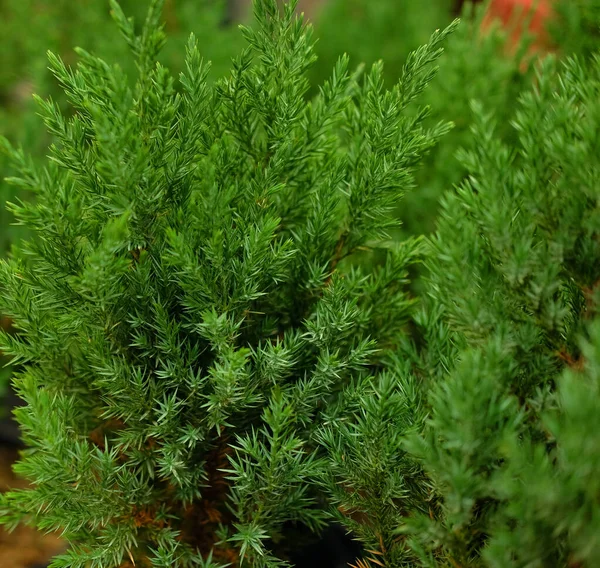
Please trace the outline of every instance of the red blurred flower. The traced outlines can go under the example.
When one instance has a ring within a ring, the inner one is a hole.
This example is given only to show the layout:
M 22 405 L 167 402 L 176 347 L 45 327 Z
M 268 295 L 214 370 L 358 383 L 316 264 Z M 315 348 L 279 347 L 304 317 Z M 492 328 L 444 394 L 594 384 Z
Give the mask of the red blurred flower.
M 532 47 L 534 51 L 546 51 L 549 46 L 549 39 L 546 27 L 548 21 L 552 16 L 552 0 L 492 0 L 488 8 L 482 23 L 484 29 L 490 26 L 493 21 L 498 20 L 502 23 L 504 27 L 511 30 L 510 47 L 516 46 L 524 32 L 528 31 L 534 38 Z

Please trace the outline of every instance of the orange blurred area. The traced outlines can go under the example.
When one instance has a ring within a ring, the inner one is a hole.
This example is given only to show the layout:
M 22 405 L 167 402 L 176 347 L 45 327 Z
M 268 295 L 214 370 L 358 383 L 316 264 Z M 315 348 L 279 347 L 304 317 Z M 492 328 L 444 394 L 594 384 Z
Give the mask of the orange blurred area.
M 532 34 L 531 52 L 547 51 L 550 47 L 550 41 L 546 28 L 546 24 L 553 14 L 552 5 L 552 0 L 492 0 L 483 21 L 483 29 L 489 28 L 494 21 L 500 21 L 504 27 L 511 31 L 509 42 L 511 49 L 517 45 L 525 32 Z

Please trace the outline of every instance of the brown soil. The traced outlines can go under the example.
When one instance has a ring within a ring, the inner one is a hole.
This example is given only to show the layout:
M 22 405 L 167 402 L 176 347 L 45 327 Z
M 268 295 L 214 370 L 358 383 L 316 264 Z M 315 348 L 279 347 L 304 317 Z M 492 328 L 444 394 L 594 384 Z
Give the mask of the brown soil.
M 45 566 L 50 559 L 64 549 L 64 545 L 55 535 L 44 535 L 28 527 L 21 526 L 9 533 L 0 528 L 0 568 L 29 568 Z M 12 488 L 19 488 L 26 487 L 27 483 L 15 476 L 11 469 L 11 465 L 18 457 L 15 450 L 0 447 L 0 492 L 4 492 Z

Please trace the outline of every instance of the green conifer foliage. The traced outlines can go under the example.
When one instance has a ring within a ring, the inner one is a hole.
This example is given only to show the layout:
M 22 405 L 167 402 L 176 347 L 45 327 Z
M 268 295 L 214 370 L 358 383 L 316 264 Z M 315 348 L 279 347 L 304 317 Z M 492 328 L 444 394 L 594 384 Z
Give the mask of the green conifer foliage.
M 43 160 L 50 139 L 37 115 L 31 92 L 52 97 L 65 113 L 69 113 L 68 103 L 47 66 L 47 53 L 49 49 L 58 54 L 69 64 L 77 59 L 72 47 L 79 46 L 89 51 L 102 53 L 105 60 L 111 63 L 118 62 L 130 78 L 135 74 L 135 63 L 125 42 L 121 41 L 118 30 L 111 19 L 108 0 L 4 0 L 0 5 L 0 35 L 3 39 L 0 51 L 0 133 L 14 142 L 18 140 L 34 160 Z M 241 46 L 240 36 L 233 26 L 223 26 L 225 11 L 225 0 L 168 0 L 162 10 L 170 40 L 168 46 L 160 55 L 162 62 L 177 71 L 181 69 L 186 42 L 191 31 L 204 38 L 203 52 L 212 62 L 211 79 L 224 75 L 229 69 L 230 59 Z M 6 255 L 12 243 L 28 235 L 22 226 L 15 226 L 13 217 L 6 208 L 4 203 L 28 197 L 15 187 L 4 183 L 4 178 L 15 174 L 4 154 L 0 156 L 0 255 Z M 145 13 L 148 1 L 123 0 L 123 8 L 141 17 Z M 0 402 L 10 371 L 3 367 L 0 371 Z M 9 321 L 2 317 L 2 327 L 9 327 Z
M 405 290 L 407 267 L 418 260 L 422 247 L 419 239 L 392 246 L 387 234 L 397 224 L 390 212 L 404 191 L 412 187 L 416 163 L 448 128 L 443 122 L 431 130 L 423 126 L 428 110 L 415 105 L 434 74 L 443 41 L 452 28 L 434 33 L 429 44 L 409 55 L 399 81 L 389 90 L 384 89 L 382 64 L 376 64 L 363 75 L 348 72 L 348 59 L 342 56 L 316 98 L 307 104 L 307 70 L 314 60 L 310 31 L 294 13 L 295 1 L 279 10 L 276 0 L 255 0 L 256 29 L 242 29 L 247 45 L 224 80 L 209 83 L 200 43 L 192 36 L 187 47 L 186 68 L 177 82 L 156 59 L 166 39 L 159 23 L 162 0 L 153 0 L 141 33 L 112 0 L 113 17 L 136 59 L 139 77 L 132 89 L 123 71 L 81 49 L 76 69 L 50 53 L 50 67 L 66 93 L 73 112 L 65 116 L 53 100 L 37 100 L 47 128 L 55 139 L 47 165 L 39 167 L 5 140 L 1 144 L 21 173 L 11 181 L 37 197 L 11 206 L 16 218 L 35 233 L 14 258 L 1 263 L 2 311 L 14 319 L 17 336 L 2 334 L 2 348 L 22 365 L 14 386 L 27 403 L 17 414 L 28 448 L 16 470 L 34 482 L 33 488 L 2 496 L 2 520 L 10 525 L 26 520 L 43 530 L 61 530 L 72 546 L 52 566 L 79 568 L 216 566 L 228 562 L 274 567 L 286 556 L 285 526 L 302 525 L 316 531 L 324 525 L 341 496 L 329 494 L 331 464 L 324 449 L 330 447 L 336 462 L 345 458 L 339 450 L 355 436 L 377 434 L 369 451 L 378 469 L 399 465 L 403 473 L 389 472 L 387 493 L 391 499 L 404 490 L 420 508 L 424 492 L 416 487 L 420 470 L 397 455 L 398 437 L 387 438 L 377 424 L 392 432 L 409 424 L 405 398 L 390 374 L 399 363 L 392 357 L 414 302 Z M 390 530 L 406 512 L 396 504 L 380 509 L 378 489 L 369 487 L 370 463 L 363 459 L 353 491 L 370 490 L 363 533 L 366 542 L 390 539 Z M 383 259 L 380 264 L 352 262 L 358 252 Z M 357 408 L 358 396 L 376 394 L 369 407 Z M 339 420 L 342 429 L 329 430 L 330 420 Z
M 411 438 L 405 447 L 421 458 L 434 486 L 432 511 L 403 524 L 402 531 L 414 534 L 413 546 L 426 566 L 595 566 L 598 562 L 598 463 L 600 402 L 597 380 L 598 323 L 588 326 L 598 311 L 600 272 L 600 211 L 598 207 L 600 107 L 600 61 L 597 57 L 585 63 L 573 58 L 559 68 L 551 57 L 539 69 L 533 89 L 522 96 L 512 122 L 518 139 L 509 145 L 494 133 L 494 118 L 475 105 L 477 147 L 461 155 L 469 178 L 444 199 L 437 232 L 432 241 L 429 292 L 443 321 L 437 327 L 449 336 L 459 352 L 457 364 L 433 384 L 429 399 L 431 414 L 424 433 Z M 431 356 L 433 371 L 439 362 Z M 588 337 L 580 349 L 580 336 Z
M 68 113 L 68 106 L 48 67 L 46 53 L 50 50 L 60 55 L 67 64 L 77 60 L 72 47 L 77 46 L 92 52 L 101 52 L 108 63 L 118 62 L 130 76 L 135 73 L 134 61 L 111 19 L 108 0 L 81 0 L 74 2 L 67 0 L 5 0 L 0 6 L 0 34 L 4 40 L 0 53 L 0 133 L 14 142 L 18 140 L 34 158 L 43 158 L 49 139 L 36 116 L 31 94 L 35 92 L 44 96 L 52 96 L 64 111 Z M 169 46 L 161 54 L 161 62 L 179 71 L 183 60 L 180 56 L 185 47 L 189 33 L 193 32 L 205 38 L 204 52 L 213 63 L 212 77 L 218 77 L 228 71 L 230 58 L 240 47 L 237 30 L 221 25 L 225 14 L 224 0 L 206 0 L 199 3 L 192 0 L 168 0 L 163 10 L 170 39 Z M 4 203 L 13 199 L 16 191 L 2 183 L 0 187 L 0 253 L 7 251 L 12 240 L 19 238 L 24 232 L 9 226 L 13 220 L 6 210 Z M 123 8 L 139 17 L 145 14 L 147 1 L 124 0 Z M 3 156 L 0 160 L 1 179 L 12 174 Z
M 46 54 L 49 49 L 58 54 L 69 64 L 77 59 L 72 47 L 77 46 L 92 52 L 101 52 L 105 60 L 111 63 L 118 62 L 130 75 L 135 72 L 134 62 L 126 46 L 119 38 L 119 34 L 110 17 L 108 0 L 82 0 L 75 2 L 64 0 L 7 0 L 0 5 L 0 33 L 3 38 L 3 47 L 0 51 L 0 132 L 11 140 L 16 138 L 36 155 L 42 153 L 48 142 L 47 136 L 39 127 L 30 103 L 32 91 L 55 98 L 63 110 L 68 110 L 61 92 L 48 68 Z M 240 44 L 236 30 L 221 25 L 225 13 L 224 0 L 206 0 L 200 3 L 189 0 L 168 0 L 163 11 L 170 39 L 169 46 L 161 54 L 162 63 L 179 70 L 183 59 L 180 55 L 191 31 L 206 38 L 205 52 L 213 63 L 213 76 L 218 77 L 228 71 L 230 57 L 236 53 Z M 140 18 L 145 14 L 147 3 L 134 0 L 124 0 L 123 8 Z

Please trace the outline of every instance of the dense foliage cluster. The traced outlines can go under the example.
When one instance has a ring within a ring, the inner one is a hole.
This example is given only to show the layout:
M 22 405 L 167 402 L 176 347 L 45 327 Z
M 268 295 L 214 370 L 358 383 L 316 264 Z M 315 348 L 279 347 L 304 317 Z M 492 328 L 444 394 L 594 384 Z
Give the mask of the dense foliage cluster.
M 14 385 L 27 404 L 17 412 L 27 447 L 17 468 L 34 486 L 0 497 L 0 520 L 9 526 L 28 521 L 43 530 L 61 530 L 71 545 L 53 568 L 281 566 L 290 561 L 299 541 L 335 519 L 364 546 L 359 568 L 552 566 L 592 568 L 600 563 L 600 320 L 597 315 L 600 298 L 600 58 L 593 56 L 594 34 L 576 44 L 580 57 L 566 57 L 570 40 L 594 19 L 593 1 L 557 5 L 556 17 L 569 22 L 562 52 L 530 63 L 527 37 L 507 51 L 507 32 L 495 27 L 482 29 L 483 12 L 465 11 L 465 25 L 437 31 L 386 76 L 382 62 L 352 69 L 348 55 L 339 58 L 314 97 L 310 76 L 316 62 L 310 29 L 296 14 L 294 1 L 254 0 L 255 27 L 241 29 L 246 45 L 223 78 L 212 81 L 201 43 L 192 36 L 187 43 L 184 69 L 177 79 L 165 64 L 164 0 L 153 0 L 142 27 L 111 0 L 112 14 L 134 64 L 121 68 L 79 48 L 77 66 L 50 54 L 50 68 L 69 102 L 36 98 L 53 143 L 43 164 L 1 138 L 1 146 L 18 174 L 9 181 L 34 197 L 13 203 L 10 211 L 32 233 L 0 267 L 0 312 L 14 320 L 16 334 L 1 333 L 2 349 L 20 365 Z M 405 233 L 434 229 L 432 235 L 400 238 L 399 217 L 409 218 Z M 438 219 L 425 212 L 443 191 Z M 416 298 L 408 275 L 423 273 Z
M 76 57 L 73 47 L 78 46 L 92 52 L 100 52 L 108 63 L 119 63 L 130 76 L 135 74 L 135 65 L 128 48 L 119 38 L 119 34 L 110 17 L 107 0 L 86 0 L 75 2 L 64 0 L 4 0 L 0 6 L 0 33 L 3 38 L 3 46 L 0 52 L 0 132 L 13 141 L 18 140 L 35 158 L 44 156 L 49 138 L 35 116 L 35 107 L 31 96 L 33 92 L 54 98 L 64 111 L 68 109 L 67 103 L 48 68 L 46 54 L 48 50 L 58 54 L 68 63 L 75 63 Z M 161 62 L 179 72 L 182 62 L 181 54 L 191 31 L 204 38 L 203 54 L 213 63 L 212 77 L 223 75 L 229 68 L 230 56 L 235 54 L 240 46 L 239 35 L 233 27 L 225 25 L 227 12 L 224 0 L 209 0 L 198 2 L 191 0 L 169 0 L 162 11 L 170 41 L 160 55 Z M 8 249 L 10 235 L 6 227 L 10 219 L 3 204 L 12 193 L 9 186 L 0 185 L 2 205 L 0 209 L 0 251 Z M 123 10 L 142 21 L 147 9 L 147 2 L 123 0 Z M 3 160 L 0 165 L 3 169 L 9 166 Z M 14 237 L 21 235 L 13 230 Z
M 32 93 L 52 97 L 64 112 L 69 113 L 69 106 L 64 93 L 48 68 L 47 50 L 59 54 L 67 64 L 74 64 L 78 58 L 72 47 L 78 46 L 92 52 L 100 52 L 108 63 L 118 63 L 132 82 L 136 72 L 135 62 L 127 45 L 120 39 L 119 32 L 111 18 L 107 0 L 81 0 L 74 2 L 63 0 L 4 0 L 0 5 L 0 34 L 3 38 L 0 53 L 0 133 L 14 143 L 18 142 L 36 162 L 43 162 L 51 138 L 37 116 Z M 170 0 L 163 6 L 163 16 L 169 41 L 159 55 L 160 61 L 177 73 L 181 70 L 186 42 L 191 31 L 203 38 L 202 53 L 212 63 L 210 77 L 211 81 L 229 71 L 230 58 L 241 48 L 241 37 L 227 19 L 228 12 L 226 0 Z M 14 174 L 10 161 L 0 153 L 0 256 L 6 254 L 12 244 L 27 235 L 25 228 L 14 223 L 14 218 L 5 206 L 6 202 L 30 197 L 14 186 L 5 183 L 3 179 Z M 123 9 L 143 23 L 148 2 L 135 0 L 122 0 Z M 9 375 L 8 369 L 0 369 L 0 401 Z M 10 320 L 0 314 L 3 329 L 10 329 Z
M 342 444 L 344 436 L 325 427 L 348 413 L 372 389 L 387 389 L 382 405 L 400 401 L 388 360 L 412 304 L 402 284 L 421 247 L 419 240 L 393 245 L 386 234 L 397 223 L 389 213 L 401 194 L 413 184 L 413 167 L 449 126 L 423 127 L 428 110 L 414 105 L 433 75 L 447 30 L 433 34 L 430 43 L 409 56 L 399 82 L 390 90 L 384 88 L 381 63 L 361 74 L 349 72 L 347 58 L 341 57 L 317 98 L 306 104 L 306 70 L 313 60 L 310 34 L 289 3 L 282 14 L 272 0 L 255 2 L 257 30 L 244 29 L 248 48 L 236 59 L 231 75 L 211 86 L 195 38 L 188 43 L 186 67 L 177 87 L 167 68 L 154 62 L 165 39 L 159 24 L 161 3 L 154 0 L 140 36 L 115 2 L 112 8 L 120 30 L 136 57 L 140 77 L 132 90 L 122 71 L 79 49 L 80 62 L 74 70 L 53 54 L 49 63 L 75 111 L 66 117 L 52 100 L 37 100 L 47 127 L 56 139 L 49 164 L 41 168 L 3 142 L 21 174 L 12 182 L 35 193 L 37 199 L 12 206 L 13 214 L 36 233 L 13 260 L 2 263 L 2 310 L 12 318 L 19 335 L 4 335 L 4 349 L 23 365 L 15 386 L 28 405 L 17 412 L 29 449 L 17 470 L 35 481 L 35 489 L 10 493 L 5 499 L 7 523 L 29 517 L 44 530 L 61 529 L 74 544 L 56 566 L 118 566 L 129 557 L 136 565 L 185 566 L 209 562 L 206 555 L 218 541 L 212 561 L 250 560 L 255 565 L 274 565 L 288 522 L 317 530 L 327 519 L 330 506 L 322 506 L 330 465 L 321 446 Z M 401 513 L 394 509 L 363 529 L 375 543 L 383 525 L 390 540 Z M 359 252 L 382 259 L 361 268 L 350 261 Z M 387 460 L 378 447 L 392 443 L 379 431 L 372 458 Z

